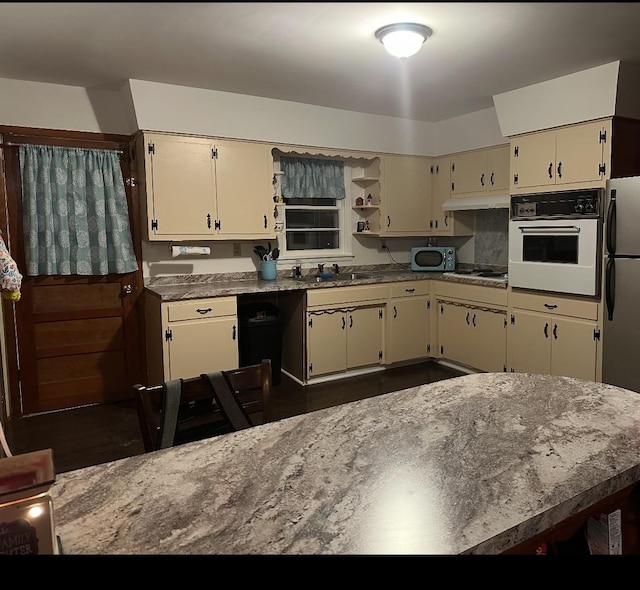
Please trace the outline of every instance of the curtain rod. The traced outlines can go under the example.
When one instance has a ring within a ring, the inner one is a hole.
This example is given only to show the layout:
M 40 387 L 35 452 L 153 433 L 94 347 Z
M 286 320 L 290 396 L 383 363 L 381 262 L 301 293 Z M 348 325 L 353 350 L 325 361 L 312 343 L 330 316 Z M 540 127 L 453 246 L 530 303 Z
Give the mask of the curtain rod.
M 43 144 L 23 143 L 1 142 L 0 147 L 5 146 L 13 147 L 17 147 L 25 145 L 45 145 L 47 144 Z M 91 148 L 84 148 L 76 146 L 64 146 L 46 145 L 48 147 L 70 147 L 71 149 L 75 148 L 82 149 L 93 149 Z M 109 151 L 114 151 L 120 155 L 124 154 L 124 150 L 111 150 L 108 148 L 95 148 L 98 149 L 103 149 Z

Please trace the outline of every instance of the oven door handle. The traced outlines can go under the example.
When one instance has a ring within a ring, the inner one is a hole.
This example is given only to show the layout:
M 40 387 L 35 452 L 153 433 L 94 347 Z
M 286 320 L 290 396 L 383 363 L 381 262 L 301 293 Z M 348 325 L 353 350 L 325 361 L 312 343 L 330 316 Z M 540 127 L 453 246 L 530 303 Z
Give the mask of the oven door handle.
M 534 226 L 536 227 L 528 226 L 518 226 L 518 229 L 523 233 L 580 233 L 581 228 L 577 226 Z

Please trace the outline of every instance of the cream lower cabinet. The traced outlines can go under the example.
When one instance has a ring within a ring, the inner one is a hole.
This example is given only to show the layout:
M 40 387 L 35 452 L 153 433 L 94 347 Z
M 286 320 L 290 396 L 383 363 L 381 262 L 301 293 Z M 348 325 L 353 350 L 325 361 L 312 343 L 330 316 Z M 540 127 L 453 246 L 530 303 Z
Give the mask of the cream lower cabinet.
M 164 381 L 180 378 L 187 378 L 214 371 L 231 369 L 239 367 L 237 305 L 235 297 L 222 297 L 163 303 L 155 297 L 146 297 L 145 306 L 147 337 L 148 385 L 158 384 Z
M 437 347 L 435 356 L 477 370 L 491 372 L 506 372 L 507 350 L 507 290 L 485 286 L 443 282 L 435 281 L 431 288 L 436 307 L 434 317 L 437 333 Z
M 510 320 L 508 328 L 508 366 L 510 372 L 523 372 L 573 377 L 593 381 L 599 380 L 600 331 L 598 325 L 598 302 L 574 299 L 567 297 L 514 292 L 510 299 Z
M 385 285 L 384 286 L 350 287 L 314 290 L 307 292 L 306 329 L 306 376 L 307 380 L 322 376 L 383 364 L 384 360 L 385 322 L 385 312 L 388 289 Z
M 396 283 L 390 286 L 390 298 L 387 313 L 387 335 L 386 364 L 430 357 L 431 355 L 430 340 L 430 321 L 431 307 L 429 295 L 429 280 Z

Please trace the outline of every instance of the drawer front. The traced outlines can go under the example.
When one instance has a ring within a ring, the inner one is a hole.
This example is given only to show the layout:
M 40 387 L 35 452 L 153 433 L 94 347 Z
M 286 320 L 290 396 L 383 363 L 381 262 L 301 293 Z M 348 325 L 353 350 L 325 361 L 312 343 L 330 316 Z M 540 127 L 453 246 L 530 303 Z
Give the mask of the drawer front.
M 411 296 L 425 295 L 429 295 L 429 285 L 430 281 L 426 280 L 421 280 L 419 281 L 412 281 L 395 283 L 390 285 L 390 294 L 391 298 L 395 298 Z
M 436 281 L 432 286 L 432 291 L 437 296 L 449 299 L 458 299 L 466 301 L 470 301 L 488 305 L 507 307 L 507 288 L 497 288 L 486 286 L 440 281 Z
M 166 305 L 168 322 L 171 322 L 198 319 L 204 319 L 212 317 L 233 316 L 237 315 L 237 305 L 235 297 L 222 297 L 220 298 L 212 298 L 170 303 Z
M 389 291 L 388 285 L 382 285 L 378 286 L 331 287 L 333 288 L 315 289 L 307 290 L 307 307 L 325 306 L 332 305 L 347 305 L 364 301 L 383 300 L 387 299 Z
M 530 293 L 524 293 L 512 291 L 509 297 L 510 307 L 567 316 L 576 317 L 594 320 L 598 320 L 598 302 L 578 299 L 556 295 L 542 295 Z

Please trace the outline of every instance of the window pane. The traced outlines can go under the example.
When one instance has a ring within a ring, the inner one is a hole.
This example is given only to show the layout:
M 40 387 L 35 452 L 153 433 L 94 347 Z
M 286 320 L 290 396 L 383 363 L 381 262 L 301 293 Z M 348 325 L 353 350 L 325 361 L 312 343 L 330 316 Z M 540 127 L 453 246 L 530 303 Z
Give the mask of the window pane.
M 339 249 L 339 231 L 320 231 L 298 232 L 286 232 L 287 248 L 289 250 L 331 249 Z
M 286 210 L 286 228 L 291 229 L 329 228 L 339 228 L 338 211 L 328 211 L 324 210 L 320 211 L 306 210 Z

